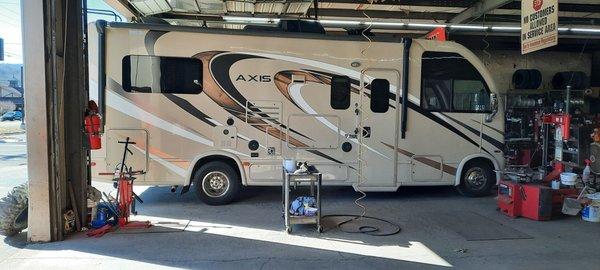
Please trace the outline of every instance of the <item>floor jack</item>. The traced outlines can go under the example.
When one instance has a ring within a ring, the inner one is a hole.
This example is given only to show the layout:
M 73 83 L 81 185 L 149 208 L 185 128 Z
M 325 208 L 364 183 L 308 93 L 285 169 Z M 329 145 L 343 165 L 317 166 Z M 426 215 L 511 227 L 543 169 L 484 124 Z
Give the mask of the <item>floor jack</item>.
M 553 189 L 549 187 L 549 182 L 559 177 L 561 173 L 565 171 L 565 166 L 562 161 L 562 143 L 570 138 L 570 124 L 571 116 L 568 114 L 550 114 L 542 117 L 542 121 L 544 125 L 543 158 L 543 169 L 547 165 L 546 161 L 549 135 L 547 125 L 553 125 L 556 127 L 555 140 L 555 158 L 553 164 L 553 170 L 540 179 L 542 182 L 535 182 L 531 176 L 523 174 L 519 175 L 524 181 L 515 181 L 501 180 L 499 184 L 497 201 L 499 210 L 503 213 L 511 217 L 517 217 L 521 216 L 534 220 L 548 220 L 561 209 L 564 199 L 569 196 L 577 195 L 577 190 L 573 188 L 565 188 Z
M 131 167 L 128 168 L 125 163 L 127 154 L 134 155 L 129 149 L 128 146 L 137 144 L 131 140 L 128 136 L 125 141 L 119 141 L 118 143 L 124 144 L 124 151 L 122 161 L 120 165 L 120 169 L 116 172 L 112 173 L 100 173 L 100 175 L 115 175 L 114 184 L 117 189 L 117 208 L 116 210 L 118 218 L 118 228 L 123 229 L 129 229 L 148 228 L 152 226 L 149 221 L 129 221 L 130 214 L 137 214 L 135 207 L 136 201 L 143 203 L 141 199 L 133 190 L 133 184 L 135 179 L 134 175 L 141 175 L 145 173 L 144 171 L 133 171 Z M 113 230 L 113 225 L 107 224 L 97 229 L 92 230 L 86 234 L 89 236 L 99 237 Z

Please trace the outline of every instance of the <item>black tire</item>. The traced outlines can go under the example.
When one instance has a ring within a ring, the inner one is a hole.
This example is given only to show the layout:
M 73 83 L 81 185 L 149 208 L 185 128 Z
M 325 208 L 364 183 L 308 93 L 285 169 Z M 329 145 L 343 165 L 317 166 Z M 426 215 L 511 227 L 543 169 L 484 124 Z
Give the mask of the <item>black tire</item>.
M 460 193 L 465 196 L 470 197 L 480 197 L 490 195 L 491 189 L 496 183 L 496 179 L 493 167 L 489 163 L 480 161 L 474 161 L 469 163 L 467 167 L 463 168 L 461 176 L 461 183 L 457 188 Z
M 536 69 L 518 69 L 513 74 L 512 81 L 515 89 L 537 89 L 541 85 L 542 79 L 541 72 Z
M 205 164 L 198 169 L 194 175 L 194 187 L 198 198 L 205 203 L 209 205 L 226 205 L 238 198 L 241 188 L 241 180 L 238 172 L 227 163 L 220 161 L 212 161 Z
M 542 82 L 542 75 L 540 71 L 536 69 L 531 69 L 529 70 L 529 74 L 530 80 L 528 85 L 528 89 L 538 89 L 540 86 Z
M 528 70 L 524 69 L 518 69 L 520 70 L 516 70 L 513 74 L 512 81 L 515 89 L 528 89 L 528 85 L 530 80 L 530 74 Z
M 569 85 L 574 89 L 584 89 L 589 87 L 589 78 L 584 72 L 576 71 L 570 71 L 566 72 L 559 72 L 554 75 L 552 82 L 553 88 L 563 90 Z
M 17 234 L 27 228 L 28 202 L 28 184 L 26 183 L 13 188 L 13 190 L 0 200 L 0 234 L 8 236 L 12 236 Z

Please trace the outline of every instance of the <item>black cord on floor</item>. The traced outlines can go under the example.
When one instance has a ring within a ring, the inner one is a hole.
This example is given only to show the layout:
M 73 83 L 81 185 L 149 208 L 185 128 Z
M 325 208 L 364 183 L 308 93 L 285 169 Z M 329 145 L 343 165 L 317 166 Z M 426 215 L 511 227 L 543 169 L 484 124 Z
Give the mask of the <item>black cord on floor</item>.
M 401 227 L 397 224 L 387 220 L 380 218 L 368 216 L 353 215 L 347 214 L 333 214 L 323 216 L 322 219 L 328 218 L 341 217 L 350 217 L 347 220 L 337 223 L 336 227 L 342 232 L 351 233 L 361 233 L 370 235 L 375 236 L 387 236 L 394 235 L 401 232 Z M 343 229 L 344 225 L 347 225 L 353 222 L 360 222 L 361 219 L 368 219 L 380 221 L 389 224 L 394 228 L 391 233 L 387 233 L 381 232 L 381 229 L 377 227 L 369 225 L 358 226 L 358 230 L 353 231 Z

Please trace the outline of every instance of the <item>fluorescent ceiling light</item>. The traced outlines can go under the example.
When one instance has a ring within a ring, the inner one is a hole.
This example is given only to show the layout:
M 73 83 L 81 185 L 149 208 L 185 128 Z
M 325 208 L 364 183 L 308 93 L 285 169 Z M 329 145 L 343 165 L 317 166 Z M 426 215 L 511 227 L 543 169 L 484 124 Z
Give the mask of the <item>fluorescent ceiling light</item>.
M 358 21 L 340 20 L 318 20 L 319 23 L 326 24 L 330 24 L 347 25 L 358 25 L 362 23 Z
M 559 27 L 558 30 L 559 31 L 568 31 L 569 29 L 570 28 L 565 28 L 567 27 L 563 28 Z
M 222 17 L 225 21 L 236 22 L 240 22 L 259 23 L 277 23 L 281 20 L 277 18 L 271 18 L 251 17 L 246 17 L 228 16 L 224 16 Z
M 372 22 L 372 25 L 375 26 L 397 26 L 401 27 L 406 26 L 406 23 L 398 22 Z M 367 25 L 369 24 L 367 23 L 366 23 Z
M 595 33 L 600 33 L 600 29 L 584 28 L 571 28 L 569 30 L 574 32 L 578 32 Z
M 450 25 L 450 28 L 453 29 L 460 29 L 477 30 L 484 30 L 489 28 L 488 26 L 484 26 L 470 25 Z
M 417 27 L 434 28 L 440 27 L 444 28 L 448 26 L 444 24 L 435 24 L 417 23 L 408 23 L 407 26 L 412 27 Z
M 511 26 L 492 26 L 491 28 L 492 30 L 503 31 L 517 31 L 521 30 L 521 27 Z
M 383 22 L 375 21 L 371 22 L 367 21 L 360 21 L 340 20 L 318 20 L 318 22 L 322 24 L 341 25 L 362 25 L 369 26 L 367 25 L 378 26 L 394 26 L 399 27 L 406 26 L 406 23 L 398 22 Z

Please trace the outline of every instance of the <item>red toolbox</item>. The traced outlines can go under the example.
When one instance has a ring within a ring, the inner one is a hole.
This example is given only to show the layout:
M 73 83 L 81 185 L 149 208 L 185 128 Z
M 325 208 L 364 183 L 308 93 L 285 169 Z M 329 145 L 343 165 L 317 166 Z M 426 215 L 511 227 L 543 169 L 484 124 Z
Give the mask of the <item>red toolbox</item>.
M 577 189 L 564 189 L 554 190 L 547 186 L 539 184 L 527 183 L 520 183 L 509 181 L 500 181 L 498 189 L 498 196 L 497 201 L 499 210 L 503 213 L 511 217 L 525 217 L 534 220 L 550 220 L 554 214 L 560 214 L 560 210 L 565 197 L 577 193 Z

